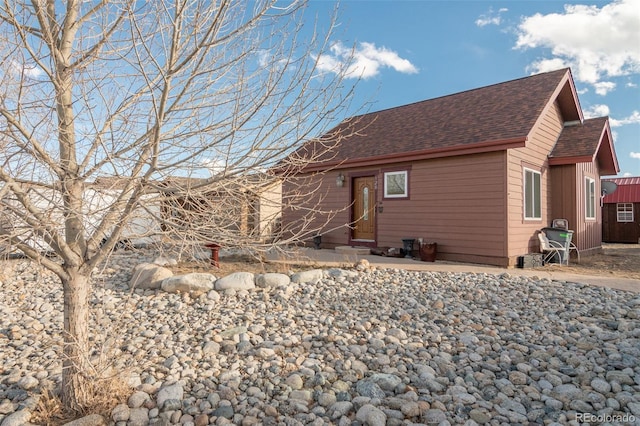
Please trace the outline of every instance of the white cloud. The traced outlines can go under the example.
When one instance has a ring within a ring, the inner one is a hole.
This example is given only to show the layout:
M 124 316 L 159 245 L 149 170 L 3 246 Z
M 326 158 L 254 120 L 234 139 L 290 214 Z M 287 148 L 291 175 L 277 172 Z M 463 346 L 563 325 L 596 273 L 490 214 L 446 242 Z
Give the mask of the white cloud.
M 286 67 L 286 68 L 290 70 L 295 68 L 290 64 L 288 64 L 287 60 L 283 58 L 274 58 L 271 53 L 267 50 L 261 50 L 258 52 L 258 56 L 257 60 L 258 64 L 261 68 L 269 68 L 280 71 Z
M 617 77 L 640 72 L 640 50 L 637 45 L 640 38 L 640 3 L 636 0 L 617 0 L 601 7 L 582 5 L 565 5 L 564 13 L 537 14 L 523 18 L 518 27 L 518 37 L 515 49 L 542 48 L 551 50 L 552 58 L 545 58 L 531 65 L 534 72 L 548 71 L 553 63 L 560 63 L 571 67 L 577 81 L 593 84 L 600 83 L 604 77 Z M 606 92 L 612 88 L 600 86 L 600 92 Z
M 597 104 L 583 110 L 583 114 L 586 119 L 598 117 L 609 116 L 610 114 L 610 109 L 607 105 L 601 104 Z M 610 125 L 612 128 L 632 124 L 640 124 L 640 111 L 633 111 L 630 116 L 622 119 L 615 119 L 610 117 L 609 120 Z
M 397 53 L 384 47 L 377 47 L 375 44 L 366 42 L 360 43 L 356 48 L 349 48 L 345 46 L 340 42 L 337 42 L 331 46 L 329 54 L 324 54 L 317 57 L 318 63 L 318 68 L 322 71 L 327 71 L 337 73 L 343 72 L 347 78 L 368 78 L 378 75 L 382 67 L 387 67 L 399 72 L 407 74 L 417 73 L 418 70 L 409 60 L 401 58 Z
M 268 51 L 266 50 L 262 50 L 258 52 L 258 62 L 259 66 L 264 68 L 265 67 L 269 64 L 270 55 Z
M 625 172 L 623 175 L 623 177 L 631 177 L 632 175 L 633 174 L 629 172 Z
M 509 10 L 506 8 L 502 8 L 495 12 L 492 8 L 485 14 L 481 15 L 474 23 L 479 27 L 483 27 L 489 25 L 500 25 L 502 21 L 501 14 Z
M 616 88 L 616 84 L 612 82 L 596 82 L 598 83 L 594 83 L 595 93 L 599 95 L 604 96 L 609 92 Z
M 16 72 L 28 78 L 34 79 L 38 79 L 39 77 L 43 75 L 43 71 L 38 67 L 33 65 L 29 65 L 21 64 L 16 61 L 11 61 L 12 66 Z
M 586 119 L 598 117 L 608 116 L 610 112 L 609 106 L 601 104 L 593 105 L 590 108 L 583 110 L 583 114 Z
M 550 59 L 542 59 L 534 62 L 528 66 L 528 71 L 535 73 L 539 73 L 546 72 L 568 67 L 571 65 L 564 60 L 560 58 L 554 58 Z
M 630 157 L 636 159 L 640 159 L 640 152 L 630 152 Z
M 614 119 L 610 119 L 610 123 L 611 127 L 617 127 L 625 125 L 634 124 L 640 124 L 640 112 L 638 111 L 633 111 L 631 115 L 625 118 L 618 120 Z

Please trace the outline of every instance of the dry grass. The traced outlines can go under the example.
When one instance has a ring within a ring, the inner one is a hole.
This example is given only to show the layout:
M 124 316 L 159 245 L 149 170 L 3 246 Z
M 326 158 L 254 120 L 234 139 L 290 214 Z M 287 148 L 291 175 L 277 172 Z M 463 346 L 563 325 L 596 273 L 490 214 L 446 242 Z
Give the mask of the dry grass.
M 103 378 L 93 381 L 90 385 L 85 396 L 85 402 L 82 408 L 79 412 L 72 412 L 65 409 L 57 393 L 48 389 L 44 389 L 32 416 L 30 421 L 35 424 L 47 426 L 59 426 L 90 414 L 98 414 L 102 416 L 106 419 L 110 418 L 111 410 L 117 405 L 126 402 L 132 391 L 131 387 L 127 383 L 121 375 Z
M 287 273 L 294 271 L 319 267 L 317 264 L 297 264 L 294 262 L 282 260 L 277 262 L 268 262 L 249 255 L 232 255 L 219 258 L 219 267 L 212 266 L 209 262 L 201 261 L 181 262 L 173 266 L 167 266 L 175 275 L 198 272 L 206 273 L 210 273 L 218 277 L 222 277 L 235 272 L 250 272 L 255 274 L 272 273 Z
M 613 277 L 636 279 L 640 280 L 640 245 L 636 244 L 604 244 L 602 253 L 597 254 L 590 256 L 583 256 L 580 262 L 573 261 L 567 266 L 549 264 L 544 268 L 551 268 L 566 272 L 588 275 L 608 276 Z

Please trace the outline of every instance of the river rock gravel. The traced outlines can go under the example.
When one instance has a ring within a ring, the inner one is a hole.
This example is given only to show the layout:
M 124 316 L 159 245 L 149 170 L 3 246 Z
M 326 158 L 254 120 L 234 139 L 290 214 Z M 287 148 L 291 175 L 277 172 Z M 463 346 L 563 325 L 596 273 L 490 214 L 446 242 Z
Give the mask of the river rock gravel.
M 473 425 L 640 424 L 640 296 L 628 292 L 532 277 L 465 273 L 415 272 L 391 269 L 326 270 L 304 283 L 297 274 L 287 285 L 221 290 L 199 295 L 127 288 L 134 266 L 153 259 L 138 253 L 115 254 L 108 266 L 95 272 L 93 280 L 91 329 L 97 352 L 104 345 L 115 368 L 127 372 L 132 394 L 128 401 L 114 408 L 108 423 L 118 425 L 342 425 Z M 56 277 L 24 259 L 0 262 L 0 426 L 26 425 L 43 387 L 55 385 L 60 379 L 62 296 Z

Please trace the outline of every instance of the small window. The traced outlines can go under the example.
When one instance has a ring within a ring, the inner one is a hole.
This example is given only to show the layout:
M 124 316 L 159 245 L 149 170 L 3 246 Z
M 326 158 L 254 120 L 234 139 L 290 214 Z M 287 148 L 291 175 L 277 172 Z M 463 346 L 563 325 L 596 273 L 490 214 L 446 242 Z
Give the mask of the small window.
M 408 171 L 399 171 L 397 172 L 384 172 L 384 198 L 408 198 Z
M 617 222 L 633 222 L 634 220 L 633 203 L 617 203 Z
M 366 221 L 369 220 L 369 187 L 365 186 L 363 190 L 363 208 L 364 214 L 362 219 Z
M 586 202 L 585 209 L 585 215 L 586 219 L 596 219 L 595 205 L 596 207 L 595 186 L 595 180 L 586 176 L 585 181 L 585 198 Z
M 525 219 L 541 219 L 541 174 L 536 171 L 528 169 L 524 169 L 524 205 Z

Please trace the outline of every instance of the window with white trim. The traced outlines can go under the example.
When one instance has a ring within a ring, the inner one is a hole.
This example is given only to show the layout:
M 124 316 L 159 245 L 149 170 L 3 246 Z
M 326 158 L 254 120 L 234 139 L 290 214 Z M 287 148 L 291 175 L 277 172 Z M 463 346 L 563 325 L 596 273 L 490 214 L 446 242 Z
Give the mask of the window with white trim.
M 525 219 L 541 219 L 541 176 L 540 172 L 524 168 L 524 215 Z
M 633 203 L 617 203 L 617 222 L 633 222 L 634 220 Z
M 596 212 L 595 208 L 596 204 L 595 187 L 595 180 L 589 177 L 585 177 L 585 215 L 586 219 L 596 219 Z
M 393 172 L 384 172 L 384 198 L 408 198 L 408 171 L 395 171 Z

